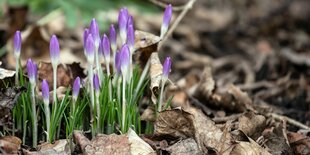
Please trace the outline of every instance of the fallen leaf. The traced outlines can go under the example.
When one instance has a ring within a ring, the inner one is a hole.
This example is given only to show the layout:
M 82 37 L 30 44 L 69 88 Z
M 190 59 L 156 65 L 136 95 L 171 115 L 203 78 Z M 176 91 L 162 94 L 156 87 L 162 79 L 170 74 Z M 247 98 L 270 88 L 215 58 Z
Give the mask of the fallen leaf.
M 203 155 L 203 152 L 200 150 L 199 149 L 197 144 L 193 138 L 187 138 L 189 139 L 182 140 L 176 143 L 171 146 L 170 146 L 166 149 L 165 150 L 169 152 L 171 155 L 188 154 L 199 155 Z
M 290 145 L 294 152 L 294 154 L 301 154 L 303 155 L 310 154 L 310 137 L 308 136 L 303 135 L 298 133 L 290 132 L 286 135 L 288 135 L 288 138 Z
M 15 75 L 15 71 L 11 70 L 7 70 L 3 68 L 0 68 L 0 80 L 4 80 L 5 78 L 12 77 Z
M 262 131 L 263 131 L 266 126 L 266 118 L 262 115 L 255 114 L 254 112 L 245 112 L 240 118 L 239 116 L 238 125 L 238 129 L 242 131 L 248 136 L 254 139 L 256 139 L 260 136 Z
M 159 87 L 162 77 L 162 70 L 163 68 L 158 56 L 158 54 L 159 53 L 155 52 L 151 54 L 150 59 L 150 77 L 151 81 L 150 85 L 150 89 L 152 93 L 151 99 L 153 103 L 153 104 L 157 104 L 157 98 L 159 94 Z
M 144 141 L 136 134 L 134 130 L 130 129 L 129 129 L 127 134 L 128 136 L 128 140 L 131 144 L 130 145 L 131 155 L 156 155 L 156 153 L 149 144 Z
M 0 146 L 1 148 L 0 153 L 3 154 L 19 154 L 19 149 L 20 151 L 22 141 L 17 137 L 13 136 L 5 136 L 0 138 Z

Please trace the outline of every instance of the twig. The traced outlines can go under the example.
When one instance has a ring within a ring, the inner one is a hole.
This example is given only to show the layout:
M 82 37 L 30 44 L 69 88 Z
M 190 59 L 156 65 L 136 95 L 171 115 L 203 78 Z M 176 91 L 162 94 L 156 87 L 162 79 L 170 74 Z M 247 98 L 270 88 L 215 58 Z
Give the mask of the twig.
M 180 22 L 186 14 L 192 7 L 196 0 L 190 0 L 184 7 L 184 8 L 177 18 L 176 19 L 169 30 L 168 31 L 167 33 L 159 44 L 158 47 L 158 51 L 162 46 L 164 42 L 165 42 L 168 37 L 169 36 L 170 36 Z
M 157 0 L 151 0 L 149 1 L 156 5 L 161 6 L 159 7 L 165 8 L 168 4 L 161 2 Z M 186 6 L 186 3 L 185 5 L 179 6 L 173 6 L 172 9 L 174 11 L 179 11 L 183 10 Z
M 310 130 L 310 127 L 306 125 L 302 124 L 302 123 L 288 117 L 284 116 L 274 113 L 270 113 L 269 116 L 273 117 L 274 119 L 282 121 L 283 120 L 285 120 L 292 125 L 296 126 L 303 129 Z

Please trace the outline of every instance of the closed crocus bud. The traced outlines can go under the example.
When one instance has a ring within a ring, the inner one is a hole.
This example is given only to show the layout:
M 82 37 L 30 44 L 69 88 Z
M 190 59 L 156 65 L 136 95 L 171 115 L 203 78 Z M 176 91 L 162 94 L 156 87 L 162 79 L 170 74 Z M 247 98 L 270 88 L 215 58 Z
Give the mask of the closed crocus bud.
M 87 38 L 89 34 L 89 29 L 86 28 L 84 31 L 83 38 L 83 43 L 85 49 L 85 47 Z
M 37 72 L 37 67 L 35 63 L 30 59 L 28 59 L 27 62 L 27 72 L 29 80 L 32 85 L 35 85 L 36 84 L 36 80 L 37 74 L 36 76 Z
M 133 16 L 129 15 L 128 16 L 127 25 L 127 30 L 129 25 L 134 25 Z
M 42 82 L 42 95 L 44 102 L 45 103 L 49 103 L 49 87 L 48 82 L 44 79 Z
M 93 79 L 94 88 L 97 93 L 100 91 L 100 85 L 99 78 L 97 74 L 94 74 Z
M 106 35 L 105 33 L 102 38 L 101 42 L 102 48 L 101 46 L 103 53 L 103 54 L 106 60 L 109 61 L 110 57 L 110 42 L 107 36 Z
M 50 43 L 50 51 L 51 63 L 54 65 L 58 65 L 59 61 L 60 53 L 59 43 L 57 38 L 54 34 L 51 38 Z
M 89 27 L 89 31 L 92 35 L 96 48 L 97 47 L 99 46 L 100 38 L 99 28 L 97 23 L 95 19 L 92 19 L 92 20 Z
M 116 74 L 120 75 L 121 73 L 121 52 L 119 51 L 117 51 L 115 57 L 115 62 L 114 60 L 116 70 Z
M 110 29 L 110 33 L 109 38 L 110 36 L 111 47 L 114 53 L 116 51 L 117 45 L 117 40 L 116 42 L 117 37 L 114 25 L 112 24 L 111 23 Z
M 168 29 L 171 19 L 172 15 L 172 7 L 170 3 L 166 8 L 164 13 L 162 26 L 161 27 L 161 33 L 160 37 L 163 38 L 163 37 L 166 33 Z
M 129 46 L 130 50 L 130 52 L 134 52 L 132 51 L 134 48 L 135 38 L 133 25 L 128 25 L 127 34 L 127 45 Z
M 168 79 L 168 77 L 171 67 L 171 58 L 169 57 L 168 56 L 165 60 L 163 67 L 163 75 L 162 75 L 164 79 Z
M 17 58 L 21 57 L 20 56 L 21 46 L 22 42 L 21 35 L 20 31 L 16 31 L 14 37 L 14 56 Z
M 126 41 L 127 25 L 128 18 L 129 14 L 128 16 L 128 12 L 127 8 L 122 8 L 119 13 L 118 20 L 119 29 L 121 38 L 123 43 L 127 42 Z
M 127 73 L 129 65 L 130 65 L 130 53 L 129 48 L 127 44 L 124 44 L 121 49 L 120 62 L 121 60 L 121 70 L 122 74 L 123 74 Z
M 93 64 L 94 62 L 95 47 L 94 42 L 92 35 L 93 34 L 89 34 L 86 40 L 86 43 L 84 48 L 85 48 L 86 55 L 88 63 L 89 63 Z
M 78 96 L 80 89 L 80 79 L 81 78 L 77 77 L 74 82 L 73 87 L 72 95 L 74 100 L 76 100 Z

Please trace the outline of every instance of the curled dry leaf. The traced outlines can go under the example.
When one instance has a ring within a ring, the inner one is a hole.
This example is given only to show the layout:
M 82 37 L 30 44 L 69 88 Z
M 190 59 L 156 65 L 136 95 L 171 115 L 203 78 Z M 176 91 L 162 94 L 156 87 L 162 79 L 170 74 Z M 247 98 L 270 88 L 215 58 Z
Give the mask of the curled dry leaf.
M 13 136 L 5 136 L 0 138 L 0 149 L 1 147 L 0 153 L 3 154 L 18 154 L 21 146 L 22 141 L 17 137 Z
M 171 155 L 188 154 L 201 155 L 204 153 L 201 150 L 200 151 L 196 142 L 193 138 L 187 138 L 189 139 L 182 140 L 176 143 L 171 146 L 170 146 L 166 149 L 165 150 L 169 152 Z
M 15 75 L 15 71 L 11 70 L 7 70 L 3 68 L 0 68 L 0 80 L 4 80 L 6 78 L 13 77 Z
M 159 87 L 162 77 L 162 71 L 163 67 L 159 59 L 158 54 L 157 52 L 153 52 L 150 57 L 150 78 L 151 80 L 150 89 L 152 93 L 152 97 L 151 97 L 153 104 L 156 104 L 157 102 L 157 98 L 159 94 Z
M 160 37 L 157 36 L 153 34 L 147 32 L 136 30 L 135 33 L 135 43 L 134 47 L 136 50 L 134 56 L 135 61 L 142 65 L 142 68 L 146 64 L 152 53 L 157 51 L 157 47 L 160 40 Z
M 238 129 L 242 131 L 248 136 L 254 139 L 257 139 L 266 126 L 266 118 L 262 115 L 258 115 L 253 112 L 245 112 L 240 118 L 239 116 L 238 125 Z
M 118 135 L 114 134 L 108 135 L 100 134 L 98 135 L 90 141 L 85 137 L 81 131 L 74 131 L 74 139 L 78 146 L 80 146 L 82 150 L 82 153 L 86 155 L 101 154 L 108 155 L 112 154 L 119 155 L 117 154 L 128 155 L 138 155 L 145 154 L 150 155 L 155 154 L 155 152 L 150 145 L 143 141 L 133 130 L 129 130 L 127 135 Z
M 231 152 L 227 152 L 224 154 L 235 155 L 250 155 L 248 154 L 255 155 L 271 155 L 271 154 L 259 145 L 253 140 L 250 138 L 249 137 L 249 142 L 241 141 L 237 141 L 237 144 L 232 147 Z
M 12 110 L 16 103 L 21 93 L 27 89 L 23 87 L 17 87 L 15 88 L 1 88 L 0 91 L 0 126 L 4 126 L 9 127 L 11 124 L 12 126 Z

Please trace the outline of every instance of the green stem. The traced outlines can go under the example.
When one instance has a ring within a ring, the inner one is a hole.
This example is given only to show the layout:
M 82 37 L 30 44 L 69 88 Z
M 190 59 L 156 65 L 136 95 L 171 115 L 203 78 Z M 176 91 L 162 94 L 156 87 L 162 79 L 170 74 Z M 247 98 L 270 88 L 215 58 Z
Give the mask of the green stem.
M 137 95 L 139 94 L 137 94 L 139 91 L 141 87 L 148 72 L 149 70 L 150 62 L 148 59 L 146 66 L 144 68 L 139 80 L 137 87 L 136 87 L 134 92 L 133 101 L 137 101 L 136 100 L 138 96 Z
M 162 79 L 161 84 L 161 88 L 159 100 L 158 108 L 158 112 L 161 112 L 162 105 L 162 101 L 163 97 L 164 86 L 166 82 L 166 80 L 164 79 Z
M 35 95 L 35 84 L 31 84 L 31 91 L 32 107 L 32 119 L 33 117 L 32 126 L 32 133 L 33 135 L 32 134 L 33 142 L 33 147 L 37 147 L 37 123 L 36 110 Z
M 57 65 L 53 65 L 53 100 L 55 104 L 55 108 L 57 108 L 57 93 L 56 95 L 57 87 L 57 66 L 59 65 L 55 64 Z
M 97 133 L 101 132 L 100 131 L 101 124 L 100 123 L 100 119 L 101 121 L 100 116 L 100 112 L 99 97 L 99 91 L 97 91 L 95 92 L 96 98 L 96 102 L 97 116 Z
M 125 119 L 126 117 L 125 118 L 126 112 L 126 96 L 125 92 L 126 84 L 126 78 L 125 74 L 123 74 L 122 89 L 122 132 L 125 132 Z
M 109 100 L 112 101 L 113 100 L 112 97 L 112 81 L 110 79 L 110 72 L 109 61 L 106 61 L 107 74 L 109 82 L 108 81 L 109 87 L 108 85 L 109 89 Z
M 46 107 L 44 107 L 46 119 L 46 123 L 47 135 L 47 142 L 50 142 L 51 144 L 50 133 L 50 114 L 49 101 L 47 100 L 48 101 L 44 101 L 44 106 Z
M 92 133 L 92 137 L 95 137 L 94 122 L 95 119 L 93 115 L 94 105 L 94 93 L 93 78 L 93 65 L 91 64 L 89 64 L 89 74 L 90 90 L 89 88 L 90 94 L 91 104 L 90 108 L 91 107 L 90 109 L 91 113 L 91 119 Z
M 15 83 L 18 87 L 19 83 L 19 58 L 16 57 L 16 61 L 15 65 L 16 63 L 15 70 L 16 70 L 15 75 Z
M 24 128 L 23 133 L 23 138 L 22 139 L 24 145 L 25 143 L 26 137 L 27 131 L 26 133 L 27 129 L 26 131 L 27 127 L 27 109 L 25 99 L 24 93 L 22 97 L 23 103 L 23 130 Z

